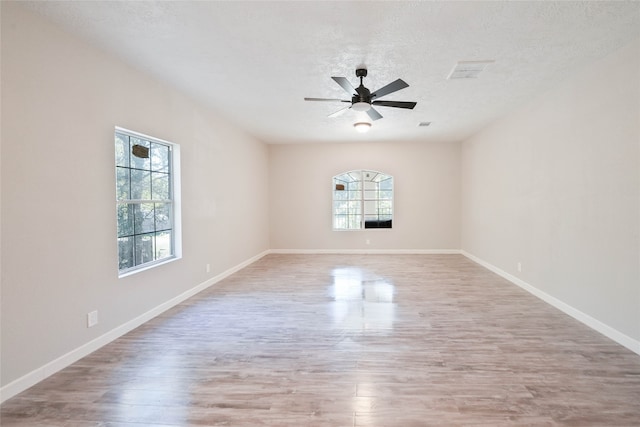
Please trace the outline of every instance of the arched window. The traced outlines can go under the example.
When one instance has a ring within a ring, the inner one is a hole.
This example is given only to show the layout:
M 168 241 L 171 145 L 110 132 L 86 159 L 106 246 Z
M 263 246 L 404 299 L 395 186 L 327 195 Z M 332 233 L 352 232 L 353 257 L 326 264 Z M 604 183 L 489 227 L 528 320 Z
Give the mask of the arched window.
M 392 228 L 393 212 L 393 176 L 381 172 L 369 170 L 353 170 L 333 177 L 333 230 L 352 230 L 368 228 Z

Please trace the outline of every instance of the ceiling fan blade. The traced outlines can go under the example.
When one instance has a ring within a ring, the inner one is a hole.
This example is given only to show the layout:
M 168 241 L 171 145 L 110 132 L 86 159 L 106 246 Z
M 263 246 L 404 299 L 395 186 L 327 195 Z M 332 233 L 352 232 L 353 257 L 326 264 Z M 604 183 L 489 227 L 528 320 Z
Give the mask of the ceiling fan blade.
M 348 102 L 350 103 L 351 101 L 344 100 L 338 99 L 320 98 L 311 98 L 305 97 L 304 100 L 307 101 L 315 101 L 334 102 Z
M 349 80 L 344 77 L 332 77 L 333 80 L 337 83 L 348 93 L 352 96 L 356 93 L 355 89 L 349 81 Z
M 375 121 L 376 120 L 383 118 L 383 117 L 378 111 L 373 108 L 369 108 L 371 109 L 367 110 L 367 113 L 371 119 Z
M 388 101 L 373 101 L 372 104 L 381 106 L 390 107 L 403 108 L 408 109 L 412 109 L 418 104 L 415 102 L 408 102 Z
M 409 86 L 408 84 L 401 79 L 397 79 L 397 80 L 379 89 L 371 94 L 371 99 L 382 97 L 389 94 L 405 88 Z
M 333 118 L 338 116 L 345 112 L 347 110 L 351 108 L 351 106 L 347 106 L 329 115 L 328 117 Z

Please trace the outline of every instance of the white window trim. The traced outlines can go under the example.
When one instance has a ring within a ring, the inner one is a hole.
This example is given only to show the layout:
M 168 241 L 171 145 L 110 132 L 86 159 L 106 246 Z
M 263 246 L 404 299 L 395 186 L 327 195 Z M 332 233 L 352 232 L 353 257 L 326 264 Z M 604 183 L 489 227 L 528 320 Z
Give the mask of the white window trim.
M 116 126 L 114 132 L 121 132 L 136 137 L 168 145 L 171 147 L 172 156 L 171 173 L 171 179 L 173 198 L 173 226 L 172 230 L 174 235 L 173 248 L 174 252 L 173 256 L 147 263 L 124 270 L 118 270 L 118 278 L 123 278 L 166 264 L 176 261 L 182 258 L 182 231 L 181 208 L 181 169 L 180 146 L 179 144 L 141 133 L 124 128 Z M 117 232 L 116 234 L 116 258 L 119 259 L 119 254 L 117 242 Z M 116 207 L 118 202 L 116 199 Z

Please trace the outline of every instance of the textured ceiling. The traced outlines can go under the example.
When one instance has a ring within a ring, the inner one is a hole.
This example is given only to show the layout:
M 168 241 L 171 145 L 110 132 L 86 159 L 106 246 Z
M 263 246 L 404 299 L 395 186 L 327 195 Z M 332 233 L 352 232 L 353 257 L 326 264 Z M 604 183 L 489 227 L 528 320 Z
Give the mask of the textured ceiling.
M 539 2 L 268 2 L 181 2 L 87 1 L 59 2 L 23 2 L 28 7 L 202 102 L 258 138 L 268 143 L 290 143 L 377 140 L 422 140 L 457 141 L 467 137 L 537 94 L 546 92 L 584 66 L 640 36 L 640 2 Z M 376 107 L 385 118 L 374 122 L 368 134 L 355 133 L 352 124 L 368 116 L 351 110 L 334 119 L 326 117 L 342 107 L 341 103 L 305 102 L 304 97 L 345 98 L 346 93 L 329 77 L 346 76 L 356 86 L 355 67 L 369 68 L 364 84 L 373 91 L 400 77 L 411 86 L 382 99 L 418 102 L 414 110 Z M 458 61 L 494 60 L 477 79 L 447 80 L 447 76 Z M 429 127 L 418 127 L 418 122 L 433 122 Z

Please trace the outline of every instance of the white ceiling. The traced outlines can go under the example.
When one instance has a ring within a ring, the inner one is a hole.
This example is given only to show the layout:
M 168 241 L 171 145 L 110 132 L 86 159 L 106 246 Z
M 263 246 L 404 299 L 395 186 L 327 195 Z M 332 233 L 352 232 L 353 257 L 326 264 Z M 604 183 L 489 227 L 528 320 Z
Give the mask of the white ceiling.
M 640 3 L 593 1 L 479 2 L 324 2 L 217 2 L 51 1 L 22 3 L 45 16 L 204 103 L 257 138 L 270 143 L 292 143 L 372 140 L 422 140 L 455 141 L 464 139 L 532 97 L 551 89 L 586 65 L 640 36 Z M 418 101 L 415 110 L 376 107 L 385 118 L 374 122 L 369 134 L 357 134 L 351 125 L 367 115 L 350 111 L 334 119 L 326 116 L 344 106 L 340 103 L 304 102 L 303 97 L 349 98 L 330 76 L 346 76 L 356 86 L 355 67 L 369 68 L 364 84 L 373 91 L 400 77 L 411 86 L 382 99 L 400 101 Z M 447 76 L 458 61 L 494 60 L 477 79 L 447 80 Z M 433 122 L 430 127 L 417 127 L 423 121 Z

